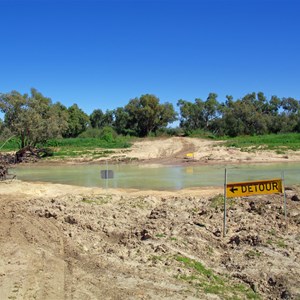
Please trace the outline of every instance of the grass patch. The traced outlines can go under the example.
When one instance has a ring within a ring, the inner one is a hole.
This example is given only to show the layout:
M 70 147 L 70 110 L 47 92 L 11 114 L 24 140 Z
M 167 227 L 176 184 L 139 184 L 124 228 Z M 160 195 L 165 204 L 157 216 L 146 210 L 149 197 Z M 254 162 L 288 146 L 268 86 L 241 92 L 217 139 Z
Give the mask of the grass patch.
M 189 258 L 180 256 L 177 256 L 176 259 L 177 261 L 181 262 L 186 266 L 193 269 L 199 274 L 203 275 L 208 278 L 215 280 L 216 282 L 223 283 L 221 279 L 218 276 L 214 275 L 212 271 L 203 266 L 204 265 L 200 262 L 198 262 Z
M 234 284 L 233 286 L 235 291 L 236 291 L 246 296 L 247 299 L 260 299 L 259 295 L 252 290 L 248 288 L 243 284 Z M 236 297 L 235 299 L 240 299 Z
M 94 158 L 92 159 L 106 157 L 115 152 L 111 150 L 91 149 L 89 148 L 87 149 L 67 148 L 55 148 L 53 156 L 56 158 L 68 158 L 85 157 Z
M 196 129 L 194 130 L 193 130 L 186 132 L 186 135 L 190 137 L 198 138 L 213 139 L 218 139 L 212 132 L 204 130 L 205 129 Z
M 158 238 L 164 238 L 167 236 L 164 234 L 156 234 L 155 236 Z
M 221 194 L 219 194 L 210 199 L 211 203 L 210 206 L 213 208 L 223 208 L 224 206 L 224 196 Z
M 110 141 L 105 140 L 107 139 L 95 138 L 74 138 L 54 139 L 50 140 L 42 146 L 51 147 L 57 147 L 64 148 L 64 147 L 80 149 L 81 148 L 115 148 L 129 148 L 131 145 L 131 141 L 132 139 L 127 137 L 121 136 L 119 136 L 114 139 Z
M 36 145 L 40 148 L 51 148 L 54 152 L 54 157 L 58 157 L 62 158 L 69 157 L 75 157 L 87 155 L 95 155 L 98 157 L 103 157 L 108 154 L 113 153 L 109 150 L 95 150 L 100 148 L 105 149 L 117 149 L 128 148 L 132 145 L 133 138 L 129 137 L 122 136 L 118 136 L 110 140 L 99 138 L 72 138 L 56 139 L 52 139 L 43 144 Z M 17 151 L 19 148 L 19 141 L 16 137 L 6 142 L 1 151 Z M 0 147 L 4 142 L 6 141 L 0 141 Z
M 180 256 L 176 256 L 175 260 L 181 263 L 184 267 L 188 269 L 189 274 L 181 274 L 177 276 L 178 279 L 186 281 L 190 283 L 191 285 L 207 294 L 214 294 L 219 296 L 223 299 L 261 299 L 260 296 L 247 286 L 243 284 L 238 284 L 232 281 L 228 278 L 224 276 L 214 274 L 213 271 L 205 267 L 202 263 L 187 257 Z
M 181 275 L 177 278 L 179 279 L 190 282 L 194 281 L 199 280 L 199 277 L 198 277 L 194 275 Z
M 281 238 L 276 235 L 276 233 L 275 229 L 272 228 L 272 229 L 267 232 L 273 237 L 271 238 L 269 237 L 266 241 L 267 244 L 270 245 L 274 245 L 281 248 L 286 248 L 288 247 L 285 242 L 284 239 Z
M 287 246 L 284 241 L 285 240 L 281 239 L 277 241 L 276 244 L 278 247 L 283 248 L 287 248 Z
M 245 255 L 248 259 L 252 259 L 259 258 L 261 256 L 261 252 L 260 252 L 256 250 L 249 250 L 249 251 L 245 253 Z
M 8 152 L 13 151 L 17 151 L 19 148 L 19 140 L 15 138 L 13 138 L 7 141 L 3 140 L 0 140 L 0 143 L 1 151 Z
M 210 207 L 215 208 L 220 208 L 222 211 L 224 208 L 224 196 L 223 194 L 219 194 L 211 198 L 210 199 Z M 227 197 L 226 205 L 230 208 L 234 206 L 236 202 L 235 203 L 235 199 L 230 198 L 229 200 Z
M 99 158 L 106 157 L 116 152 L 110 149 L 130 148 L 131 144 L 131 138 L 121 136 L 109 141 L 104 139 L 96 138 L 79 138 L 57 139 L 50 140 L 42 147 L 51 147 L 54 151 L 54 158 L 63 158 L 88 157 L 94 159 Z
M 267 135 L 247 136 L 241 136 L 234 138 L 229 139 L 225 142 L 225 146 L 229 147 L 233 147 L 240 148 L 244 151 L 265 150 L 275 150 L 279 154 L 284 154 L 286 150 L 295 150 L 295 151 L 300 149 L 300 133 L 287 133 L 285 134 L 271 134 Z

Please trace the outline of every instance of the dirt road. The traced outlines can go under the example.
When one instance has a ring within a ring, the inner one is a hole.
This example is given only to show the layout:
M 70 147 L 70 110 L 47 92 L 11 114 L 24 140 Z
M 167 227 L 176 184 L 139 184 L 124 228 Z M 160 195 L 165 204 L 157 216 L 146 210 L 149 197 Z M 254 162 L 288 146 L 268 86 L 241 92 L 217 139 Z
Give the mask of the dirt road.
M 173 138 L 147 139 L 135 142 L 133 146 L 129 149 L 123 150 L 112 150 L 112 154 L 109 156 L 98 160 L 105 160 L 110 159 L 116 162 L 132 162 L 158 164 L 178 165 L 195 164 L 200 164 L 239 163 L 249 163 L 272 162 L 281 162 L 300 161 L 300 151 L 294 151 L 288 150 L 277 153 L 276 151 L 272 151 L 248 149 L 247 151 L 242 151 L 238 148 L 229 148 L 224 146 L 222 141 L 207 140 L 203 139 L 180 137 L 171 137 Z

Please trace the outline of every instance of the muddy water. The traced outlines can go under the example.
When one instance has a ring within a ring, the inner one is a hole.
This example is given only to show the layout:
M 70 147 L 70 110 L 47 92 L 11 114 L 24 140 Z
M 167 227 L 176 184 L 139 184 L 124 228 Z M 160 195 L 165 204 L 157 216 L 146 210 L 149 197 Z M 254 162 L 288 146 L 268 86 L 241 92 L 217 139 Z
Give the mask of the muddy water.
M 228 182 L 236 182 L 265 179 L 280 178 L 284 172 L 285 185 L 300 184 L 300 163 L 277 163 L 275 164 L 265 164 L 249 165 L 245 164 L 239 165 L 214 165 L 188 166 L 160 166 L 138 165 L 79 165 L 57 166 L 47 166 L 17 167 L 11 171 L 17 175 L 17 178 L 26 181 L 38 181 L 67 184 L 92 187 L 115 188 L 127 188 L 161 190 L 177 190 L 185 188 L 213 186 L 224 186 L 224 171 L 227 167 L 228 178 Z M 100 174 L 102 170 L 113 170 L 113 178 L 109 179 L 102 179 Z

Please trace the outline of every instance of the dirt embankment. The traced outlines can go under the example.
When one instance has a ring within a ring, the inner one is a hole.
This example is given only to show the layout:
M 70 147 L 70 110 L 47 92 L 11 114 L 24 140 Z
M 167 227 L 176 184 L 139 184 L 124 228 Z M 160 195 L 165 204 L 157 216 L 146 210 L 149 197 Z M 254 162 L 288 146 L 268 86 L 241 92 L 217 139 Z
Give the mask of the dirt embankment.
M 222 237 L 223 223 L 223 202 L 221 189 L 197 189 L 172 192 L 120 190 L 107 190 L 41 183 L 27 183 L 14 180 L 0 182 L 0 299 L 196 299 L 300 299 L 300 187 L 293 187 L 287 191 L 287 224 L 284 215 L 284 204 L 282 195 L 258 196 L 228 201 L 227 220 L 228 231 L 226 237 Z M 227 149 L 215 142 L 210 142 L 194 139 L 173 138 L 160 141 L 147 141 L 136 143 L 130 151 L 113 154 L 111 158 L 115 162 L 129 159 L 146 163 L 164 163 L 171 164 L 297 160 L 297 152 L 281 156 L 275 153 L 244 153 L 234 149 Z M 187 157 L 186 153 L 193 153 L 193 157 Z
M 230 201 L 227 214 L 228 230 L 226 237 L 222 238 L 223 206 L 221 191 L 201 190 L 171 192 L 109 191 L 49 184 L 32 184 L 15 181 L 0 184 L 0 289 L 1 299 L 300 299 L 300 212 L 298 198 L 299 188 L 288 190 L 288 227 L 285 222 L 282 196 L 276 195 L 247 198 Z
M 140 163 L 167 164 L 172 165 L 203 164 L 212 163 L 210 164 L 233 163 L 249 163 L 272 162 L 283 162 L 300 161 L 300 151 L 287 150 L 281 153 L 276 153 L 276 151 L 271 151 L 252 149 L 245 151 L 234 147 L 230 148 L 224 146 L 222 141 L 218 141 L 181 137 L 171 137 L 173 138 L 151 139 L 136 142 L 130 149 L 116 151 L 108 157 L 101 159 L 105 160 L 109 159 L 116 162 L 129 161 L 136 161 Z

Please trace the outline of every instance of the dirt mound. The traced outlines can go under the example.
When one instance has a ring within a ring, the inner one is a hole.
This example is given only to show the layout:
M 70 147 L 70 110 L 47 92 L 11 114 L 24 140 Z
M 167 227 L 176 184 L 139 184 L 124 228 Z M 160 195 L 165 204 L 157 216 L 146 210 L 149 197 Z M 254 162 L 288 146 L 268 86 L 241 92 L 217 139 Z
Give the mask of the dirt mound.
M 298 187 L 288 190 L 288 227 L 285 222 L 282 196 L 277 195 L 244 198 L 229 201 L 227 214 L 228 230 L 226 237 L 222 238 L 223 206 L 223 197 L 216 192 L 191 191 L 172 193 L 105 191 L 56 185 L 26 184 L 17 182 L 1 185 L 0 203 L 0 290 L 2 299 L 300 299 L 300 213 L 299 202 L 291 199 L 296 195 L 300 195 Z

